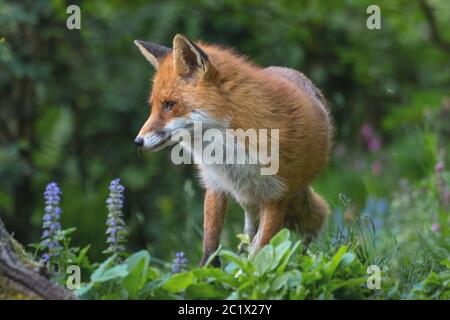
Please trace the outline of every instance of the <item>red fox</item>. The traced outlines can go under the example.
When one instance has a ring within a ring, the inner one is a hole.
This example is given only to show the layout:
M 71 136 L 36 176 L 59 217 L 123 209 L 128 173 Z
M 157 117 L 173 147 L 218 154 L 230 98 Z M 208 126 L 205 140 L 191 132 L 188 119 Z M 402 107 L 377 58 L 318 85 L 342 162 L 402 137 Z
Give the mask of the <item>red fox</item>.
M 280 67 L 261 68 L 232 50 L 219 46 L 193 42 L 184 35 L 178 34 L 174 37 L 172 48 L 137 40 L 135 44 L 156 70 L 150 99 L 151 113 L 134 141 L 137 146 L 153 152 L 176 143 L 171 138 L 177 130 L 184 129 L 191 130 L 195 121 L 201 121 L 207 128 L 226 129 L 278 129 L 279 169 L 275 175 L 262 175 L 256 168 L 261 164 L 199 164 L 200 175 L 205 188 L 203 256 L 199 265 L 204 265 L 208 259 L 218 248 L 229 197 L 235 199 L 245 211 L 245 221 L 244 232 L 251 238 L 250 256 L 254 256 L 280 230 L 285 227 L 301 232 L 308 243 L 315 237 L 323 224 L 329 211 L 326 201 L 309 186 L 327 163 L 331 147 L 332 133 L 332 123 L 326 102 L 322 94 L 306 76 L 296 70 Z M 195 157 L 196 151 L 186 144 L 182 146 Z M 211 264 L 220 265 L 216 258 Z

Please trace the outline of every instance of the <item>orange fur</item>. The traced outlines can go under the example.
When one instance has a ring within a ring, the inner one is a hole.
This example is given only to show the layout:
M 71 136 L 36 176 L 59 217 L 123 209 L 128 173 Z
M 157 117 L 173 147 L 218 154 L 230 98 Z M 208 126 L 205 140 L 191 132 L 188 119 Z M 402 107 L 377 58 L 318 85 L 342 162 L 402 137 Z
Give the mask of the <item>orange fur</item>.
M 234 129 L 279 129 L 279 170 L 276 176 L 286 187 L 282 197 L 275 201 L 263 199 L 255 206 L 259 207 L 260 221 L 258 232 L 253 240 L 251 252 L 255 253 L 269 241 L 271 237 L 285 225 L 293 227 L 311 237 L 315 235 L 322 225 L 328 212 L 328 208 L 325 201 L 308 187 L 326 165 L 331 146 L 332 124 L 322 95 L 305 76 L 292 70 L 283 68 L 262 68 L 230 50 L 219 46 L 198 43 L 194 45 L 186 37 L 178 35 L 174 40 L 174 49 L 162 57 L 158 57 L 158 70 L 154 77 L 152 93 L 149 101 L 152 108 L 151 115 L 140 131 L 139 136 L 160 129 L 173 118 L 186 116 L 195 109 L 201 109 L 217 119 L 229 119 L 228 127 Z M 205 234 L 203 262 L 218 247 L 225 211 L 227 192 L 214 191 L 207 187 L 205 202 Z M 176 101 L 176 106 L 169 112 L 165 112 L 162 107 L 166 101 Z
M 202 265 L 206 263 L 210 255 L 215 252 L 219 245 L 220 241 L 220 236 L 224 221 L 224 217 L 226 212 L 227 206 L 227 197 L 210 189 L 206 191 L 204 205 L 204 234 L 205 240 L 203 246 L 203 256 L 201 262 Z M 213 263 L 213 265 L 217 265 L 218 260 L 216 259 Z

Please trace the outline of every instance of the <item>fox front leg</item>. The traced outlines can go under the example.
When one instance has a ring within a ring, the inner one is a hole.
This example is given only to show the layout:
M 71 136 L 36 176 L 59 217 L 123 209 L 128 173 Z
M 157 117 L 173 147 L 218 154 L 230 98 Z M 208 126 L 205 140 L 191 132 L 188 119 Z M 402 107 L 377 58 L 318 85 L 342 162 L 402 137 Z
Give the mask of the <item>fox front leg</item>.
M 258 208 L 254 206 L 245 206 L 244 209 L 245 218 L 244 223 L 244 234 L 248 236 L 250 243 L 251 243 L 256 233 L 257 229 L 257 224 Z M 247 246 L 245 243 L 241 243 L 238 248 L 238 250 L 239 254 L 240 254 L 244 253 Z
M 223 226 L 225 213 L 226 213 L 228 200 L 226 193 L 217 192 L 210 189 L 206 190 L 204 205 L 204 225 L 203 248 L 203 256 L 200 262 L 201 267 L 205 264 L 210 256 L 212 254 L 217 250 L 220 242 L 220 238 Z M 211 264 L 216 267 L 220 267 L 220 261 L 218 257 L 215 257 Z

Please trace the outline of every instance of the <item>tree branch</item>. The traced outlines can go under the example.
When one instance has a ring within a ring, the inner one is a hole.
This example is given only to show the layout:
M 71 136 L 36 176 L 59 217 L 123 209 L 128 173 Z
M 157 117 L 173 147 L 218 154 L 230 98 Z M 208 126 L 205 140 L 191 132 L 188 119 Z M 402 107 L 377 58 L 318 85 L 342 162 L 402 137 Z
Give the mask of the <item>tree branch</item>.
M 439 31 L 436 20 L 433 10 L 426 0 L 419 0 L 419 3 L 423 12 L 431 32 L 431 38 L 432 40 L 439 48 L 448 53 L 450 53 L 450 42 L 446 42 L 442 37 Z
M 20 258 L 20 252 L 18 252 L 16 247 L 20 247 L 15 241 L 7 232 L 0 218 L 0 297 L 10 299 L 15 297 L 29 299 L 71 300 L 76 298 L 70 291 L 62 287 L 51 282 L 46 278 L 31 268 L 24 265 Z

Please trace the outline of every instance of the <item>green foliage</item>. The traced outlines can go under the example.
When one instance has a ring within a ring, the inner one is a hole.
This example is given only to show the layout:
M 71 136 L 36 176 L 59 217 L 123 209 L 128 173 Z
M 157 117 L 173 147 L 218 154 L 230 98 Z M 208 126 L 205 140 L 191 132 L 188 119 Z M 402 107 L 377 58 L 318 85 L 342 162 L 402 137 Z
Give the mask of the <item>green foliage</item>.
M 98 267 L 91 276 L 90 283 L 78 290 L 78 295 L 100 299 L 125 298 L 134 299 L 138 297 L 138 293 L 145 283 L 149 274 L 149 265 L 150 257 L 147 251 L 141 251 L 132 255 L 120 264 L 115 265 L 116 256 L 114 255 L 109 258 Z M 94 292 L 103 290 L 101 297 Z
M 152 260 L 146 250 L 134 254 L 121 264 L 114 264 L 114 257 L 106 259 L 92 275 L 91 281 L 76 292 L 82 299 L 346 299 L 406 297 L 422 297 L 445 299 L 450 294 L 448 269 L 438 275 L 432 271 L 422 282 L 417 284 L 411 294 L 399 291 L 399 283 L 387 273 L 382 273 L 382 288 L 378 290 L 370 290 L 367 286 L 368 277 L 367 264 L 362 262 L 357 255 L 345 246 L 338 247 L 333 255 L 317 254 L 302 254 L 302 246 L 299 241 L 292 244 L 288 230 L 283 230 L 272 239 L 271 243 L 262 249 L 252 260 L 228 250 L 221 250 L 220 254 L 224 268 L 197 268 L 181 273 L 166 272 L 151 265 Z
M 64 148 L 67 144 L 71 135 L 73 134 L 73 116 L 71 113 L 70 109 L 59 107 L 48 108 L 35 126 L 39 135 L 45 135 L 46 139 L 42 143 L 39 150 L 34 153 L 36 165 L 46 171 L 55 169 L 59 165 L 64 154 Z
M 46 252 L 48 240 L 44 240 L 38 243 L 33 243 L 29 244 L 29 247 L 34 249 L 33 259 L 41 264 L 40 267 L 45 268 L 47 273 L 52 280 L 62 285 L 66 284 L 67 276 L 66 271 L 69 265 L 73 265 L 78 266 L 83 273 L 91 272 L 96 265 L 90 263 L 88 256 L 88 252 L 90 248 L 90 244 L 82 248 L 74 246 L 72 246 L 70 235 L 76 231 L 76 227 L 63 230 L 58 230 L 56 233 L 55 238 L 62 246 L 57 256 L 52 257 L 47 264 L 43 264 L 41 257 L 44 252 Z
M 344 246 L 327 264 L 323 257 L 314 259 L 300 254 L 299 241 L 292 246 L 288 230 L 283 230 L 251 261 L 230 251 L 222 250 L 219 255 L 227 262 L 223 269 L 199 268 L 182 273 L 170 274 L 154 270 L 147 272 L 149 259 L 148 253 L 144 250 L 129 257 L 123 264 L 113 266 L 111 258 L 104 262 L 94 273 L 91 277 L 91 282 L 77 292 L 81 297 L 88 298 L 114 297 L 111 291 L 103 292 L 104 288 L 112 288 L 112 283 L 122 285 L 119 290 L 115 289 L 116 298 L 185 298 L 190 299 L 195 298 L 206 299 L 211 298 L 246 299 L 256 299 L 267 298 L 271 299 L 294 298 L 298 299 L 316 297 L 325 294 L 329 295 L 340 288 L 348 288 L 348 283 L 344 280 L 330 281 L 340 265 L 342 269 L 350 268 L 354 261 Z M 135 263 L 134 268 L 130 266 L 130 261 L 137 261 L 146 254 L 147 260 L 141 259 L 142 263 Z M 358 280 L 353 280 L 349 285 L 356 287 L 360 284 Z M 98 285 L 106 282 L 110 285 L 102 286 Z M 331 284 L 324 286 L 320 283 L 326 283 Z
M 432 272 L 421 282 L 414 286 L 411 295 L 412 298 L 421 299 L 439 299 L 450 300 L 450 262 L 448 259 L 441 262 L 446 269 L 438 273 Z

